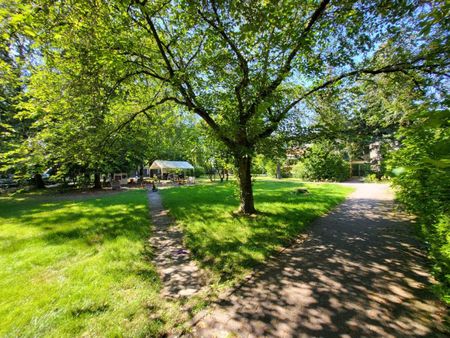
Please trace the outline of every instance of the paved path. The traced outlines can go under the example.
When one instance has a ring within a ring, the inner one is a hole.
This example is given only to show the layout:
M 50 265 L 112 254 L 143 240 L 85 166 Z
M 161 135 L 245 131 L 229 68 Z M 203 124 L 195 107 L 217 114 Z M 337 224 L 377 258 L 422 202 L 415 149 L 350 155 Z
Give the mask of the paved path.
M 202 290 L 207 283 L 205 275 L 190 258 L 189 252 L 184 248 L 182 231 L 178 228 L 167 214 L 167 210 L 163 208 L 159 192 L 153 192 L 149 190 L 148 195 L 150 211 L 154 227 L 150 243 L 153 246 L 155 255 L 153 260 L 157 268 L 163 283 L 162 295 L 166 297 L 173 298 L 185 297 L 193 295 Z
M 397 337 L 445 336 L 436 330 L 435 325 L 440 326 L 446 309 L 432 298 L 426 288 L 432 282 L 426 267 L 426 258 L 412 234 L 406 218 L 392 212 L 392 195 L 387 186 L 378 184 L 351 184 L 357 189 L 346 202 L 333 212 L 315 222 L 306 241 L 290 248 L 226 300 L 221 302 L 213 309 L 211 314 L 201 319 L 193 329 L 192 336 L 197 337 Z

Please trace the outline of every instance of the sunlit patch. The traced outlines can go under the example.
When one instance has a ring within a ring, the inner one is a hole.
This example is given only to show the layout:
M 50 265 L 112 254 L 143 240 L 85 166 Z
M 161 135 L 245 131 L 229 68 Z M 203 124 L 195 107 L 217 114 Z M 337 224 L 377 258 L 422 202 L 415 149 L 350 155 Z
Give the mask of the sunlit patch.
M 8 208 L 0 208 L 0 236 L 6 240 L 0 242 L 0 291 L 2 303 L 0 335 L 27 336 L 101 336 L 113 331 L 110 323 L 121 323 L 114 328 L 114 333 L 121 337 L 133 331 L 137 336 L 161 331 L 165 325 L 170 326 L 182 317 L 178 305 L 163 302 L 159 295 L 160 281 L 148 257 L 148 252 L 144 245 L 150 233 L 147 199 L 144 191 L 132 191 L 92 198 L 88 196 L 76 201 L 64 200 L 47 202 L 52 196 L 25 199 L 7 198 Z M 159 312 L 158 319 L 152 322 L 149 318 L 152 311 Z M 144 306 L 151 302 L 157 310 L 150 310 Z

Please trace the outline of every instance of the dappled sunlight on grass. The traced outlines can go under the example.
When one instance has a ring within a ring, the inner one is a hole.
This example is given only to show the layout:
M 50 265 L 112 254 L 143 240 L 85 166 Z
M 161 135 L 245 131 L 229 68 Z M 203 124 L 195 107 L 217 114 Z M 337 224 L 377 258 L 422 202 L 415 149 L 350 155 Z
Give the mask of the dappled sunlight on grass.
M 175 304 L 171 305 L 162 301 L 159 296 L 160 282 L 154 267 L 149 260 L 152 251 L 144 245 L 149 235 L 150 225 L 145 191 L 133 191 L 117 194 L 72 201 L 43 200 L 39 198 L 0 198 L 0 316 L 1 322 L 0 335 L 19 336 L 123 336 L 156 335 L 173 326 L 178 314 L 173 315 Z
M 158 336 L 185 322 L 188 315 L 180 310 L 183 304 L 178 301 L 170 302 L 160 298 L 161 283 L 150 259 L 152 253 L 147 241 L 150 231 L 146 192 L 137 190 L 129 192 L 71 199 L 54 196 L 32 196 L 0 197 L 0 335 L 17 336 Z M 301 232 L 310 221 L 343 200 L 349 189 L 341 186 L 327 185 L 307 185 L 310 195 L 299 195 L 292 193 L 302 184 L 266 180 L 255 183 L 256 206 L 260 212 L 256 217 L 240 217 L 233 214 L 237 207 L 237 186 L 232 182 L 161 190 L 165 204 L 184 228 L 186 242 L 196 257 L 225 281 L 232 280 L 264 261 L 268 255 Z M 202 303 L 202 299 L 192 301 L 195 306 Z
M 238 208 L 237 185 L 233 182 L 203 186 L 185 187 L 174 189 L 168 189 L 161 192 L 166 207 L 185 230 L 186 243 L 199 260 L 206 266 L 210 268 L 223 278 L 227 279 L 244 273 L 267 258 L 270 253 L 284 245 L 303 230 L 315 218 L 323 214 L 342 201 L 351 189 L 343 186 L 330 184 L 305 184 L 285 180 L 281 181 L 259 180 L 254 184 L 256 207 L 260 213 L 255 217 L 246 217 L 236 216 L 233 212 Z M 310 193 L 303 195 L 294 193 L 298 187 L 306 187 Z

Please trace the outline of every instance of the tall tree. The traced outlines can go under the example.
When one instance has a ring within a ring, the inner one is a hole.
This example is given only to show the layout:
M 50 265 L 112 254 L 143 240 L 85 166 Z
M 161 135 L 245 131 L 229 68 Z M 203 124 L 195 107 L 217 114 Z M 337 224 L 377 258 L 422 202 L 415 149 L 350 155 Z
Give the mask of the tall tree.
M 35 184 L 41 188 L 44 184 L 41 175 L 43 170 L 42 159 L 27 150 L 34 132 L 32 125 L 36 118 L 24 113 L 23 105 L 29 99 L 27 88 L 33 65 L 33 50 L 32 45 L 34 33 L 25 20 L 30 14 L 31 7 L 16 2 L 0 0 L 0 133 L 0 173 L 15 174 L 15 179 L 34 177 Z
M 148 113 L 157 106 L 172 102 L 199 116 L 233 155 L 237 169 L 240 186 L 240 211 L 245 214 L 255 213 L 250 170 L 252 157 L 259 143 L 271 135 L 288 116 L 301 112 L 307 99 L 324 89 L 334 86 L 346 87 L 357 78 L 374 76 L 378 74 L 398 72 L 425 72 L 434 76 L 445 76 L 448 70 L 447 48 L 441 32 L 447 32 L 445 14 L 449 8 L 445 1 L 332 1 L 328 0 L 271 2 L 259 0 L 245 1 L 218 0 L 138 1 L 111 1 L 91 0 L 50 2 L 42 0 L 33 2 L 33 28 L 39 32 L 45 59 L 58 52 L 69 64 L 75 58 L 84 58 L 82 71 L 86 75 L 93 69 L 102 71 L 101 81 L 107 81 L 112 92 L 119 92 L 123 86 L 147 87 L 150 92 L 149 99 L 136 114 Z M 433 48 L 423 49 L 431 40 Z M 385 49 L 395 53 L 386 56 Z M 63 75 L 66 69 L 58 69 Z

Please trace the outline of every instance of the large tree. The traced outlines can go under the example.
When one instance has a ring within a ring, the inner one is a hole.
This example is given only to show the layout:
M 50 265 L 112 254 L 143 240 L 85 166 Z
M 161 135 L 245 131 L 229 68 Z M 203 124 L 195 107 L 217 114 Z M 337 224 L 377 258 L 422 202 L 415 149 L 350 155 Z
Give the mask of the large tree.
M 110 109 L 107 104 L 112 96 L 131 86 L 141 91 L 148 90 L 147 101 L 141 100 L 132 119 L 139 114 L 149 114 L 157 106 L 174 103 L 199 116 L 234 156 L 240 184 L 240 211 L 246 214 L 255 213 L 250 170 L 252 157 L 257 146 L 276 131 L 283 120 L 302 111 L 305 102 L 324 89 L 335 86 L 344 88 L 358 78 L 396 72 L 425 72 L 435 77 L 445 76 L 448 67 L 446 43 L 448 22 L 445 15 L 448 9 L 445 1 L 332 1 L 328 0 L 296 1 L 264 1 L 260 0 L 238 1 L 216 0 L 192 1 L 188 0 L 168 1 L 110 1 L 94 0 L 62 1 L 30 0 L 33 11 L 32 27 L 39 37 L 38 47 L 42 52 L 44 63 L 58 55 L 67 65 L 80 58 L 84 61 L 77 71 L 82 79 L 94 74 L 104 90 L 92 94 L 104 99 L 102 109 Z M 57 70 L 61 75 L 74 68 L 62 67 Z
M 44 170 L 43 159 L 31 153 L 24 162 L 24 152 L 28 152 L 29 141 L 34 133 L 32 125 L 36 117 L 24 113 L 23 105 L 28 101 L 27 87 L 33 65 L 32 61 L 33 55 L 32 41 L 29 36 L 33 34 L 28 24 L 22 19 L 29 15 L 30 8 L 21 6 L 17 3 L 0 0 L 0 173 L 14 174 L 15 180 L 32 178 L 37 187 L 45 186 L 40 173 Z

